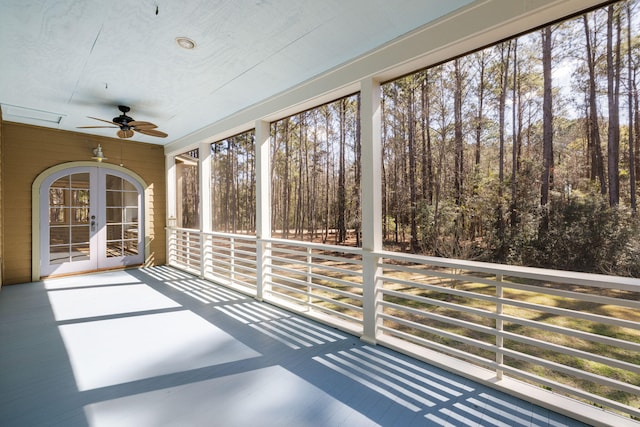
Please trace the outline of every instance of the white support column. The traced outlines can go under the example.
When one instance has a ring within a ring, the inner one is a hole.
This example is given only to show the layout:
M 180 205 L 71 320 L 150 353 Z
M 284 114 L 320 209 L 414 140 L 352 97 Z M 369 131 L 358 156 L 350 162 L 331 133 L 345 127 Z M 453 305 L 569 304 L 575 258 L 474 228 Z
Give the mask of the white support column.
M 177 195 L 176 188 L 176 171 L 175 156 L 171 155 L 165 155 L 165 162 L 166 188 L 166 218 L 165 222 L 166 230 L 166 244 L 165 248 L 166 252 L 166 264 L 170 265 L 174 263 L 175 259 L 175 230 L 171 229 L 177 225 L 176 218 L 176 199 Z
M 212 262 L 211 253 L 210 237 L 203 234 L 212 231 L 211 178 L 211 148 L 210 143 L 203 142 L 199 144 L 198 159 L 199 195 L 200 231 L 200 277 L 204 279 L 207 265 Z
M 380 84 L 369 77 L 361 82 L 361 118 L 362 176 L 361 180 L 362 198 L 363 284 L 363 333 L 362 340 L 372 343 L 376 343 L 379 303 L 380 296 L 378 291 L 381 284 L 378 278 L 382 270 L 378 266 L 378 257 L 376 253 L 382 249 L 382 220 L 381 216 L 382 208 L 381 185 L 381 117 Z
M 176 186 L 176 171 L 175 156 L 171 155 L 166 155 L 165 158 L 166 182 L 167 199 L 166 200 L 166 225 L 170 227 L 176 226 L 176 209 L 177 203 L 176 199 L 177 195 Z
M 256 281 L 257 285 L 256 298 L 262 301 L 267 286 L 265 283 L 270 269 L 268 257 L 270 256 L 270 243 L 263 241 L 271 238 L 271 200 L 270 189 L 271 185 L 270 168 L 270 123 L 265 121 L 256 121 L 255 128 L 256 184 L 256 234 L 257 238 L 256 257 Z
M 212 222 L 211 189 L 211 147 L 210 143 L 199 143 L 199 196 L 200 226 L 200 230 L 203 232 L 208 232 L 212 231 Z

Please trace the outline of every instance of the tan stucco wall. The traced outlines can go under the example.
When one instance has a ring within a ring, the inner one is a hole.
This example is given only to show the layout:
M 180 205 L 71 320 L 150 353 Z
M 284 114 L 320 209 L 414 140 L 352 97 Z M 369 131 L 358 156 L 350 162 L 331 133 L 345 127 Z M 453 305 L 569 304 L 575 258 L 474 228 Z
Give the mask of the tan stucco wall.
M 150 244 L 150 250 L 146 257 L 152 265 L 165 264 L 165 218 L 166 214 L 165 163 L 163 146 L 95 136 L 7 122 L 0 122 L 0 134 L 2 138 L 0 169 L 0 195 L 2 202 L 0 213 L 1 224 L 4 231 L 0 236 L 3 258 L 3 284 L 31 282 L 31 203 L 32 183 L 38 175 L 50 167 L 67 162 L 91 160 L 94 148 L 100 143 L 107 158 L 104 162 L 119 165 L 138 174 L 149 185 L 146 193 L 149 198 L 150 211 L 147 216 Z

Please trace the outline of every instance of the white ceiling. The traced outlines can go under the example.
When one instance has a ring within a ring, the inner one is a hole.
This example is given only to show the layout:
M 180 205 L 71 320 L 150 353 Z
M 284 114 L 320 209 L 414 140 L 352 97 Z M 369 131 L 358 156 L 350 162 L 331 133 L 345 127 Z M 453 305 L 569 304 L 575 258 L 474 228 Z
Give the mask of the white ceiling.
M 215 122 L 351 60 L 457 9 L 479 2 L 470 0 L 137 0 L 1 0 L 0 6 L 0 102 L 4 120 L 113 137 L 117 129 L 76 129 L 80 126 L 101 125 L 87 116 L 110 120 L 120 114 L 116 105 L 131 106 L 130 115 L 137 120 L 154 122 L 170 137 L 163 139 L 136 134 L 134 140 L 163 144 L 178 140 Z M 186 35 L 198 44 L 190 51 L 178 47 L 175 38 Z

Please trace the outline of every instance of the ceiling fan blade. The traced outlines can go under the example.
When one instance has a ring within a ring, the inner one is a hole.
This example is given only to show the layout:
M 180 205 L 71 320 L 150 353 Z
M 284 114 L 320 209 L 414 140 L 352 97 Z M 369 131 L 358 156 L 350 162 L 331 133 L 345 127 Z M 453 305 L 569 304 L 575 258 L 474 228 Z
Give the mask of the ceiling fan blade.
M 89 118 L 111 124 L 119 127 L 120 126 L 119 124 L 109 120 L 106 120 L 89 116 L 86 116 Z
M 154 129 L 158 126 L 150 122 L 142 121 L 132 121 L 128 123 L 128 125 L 136 128 L 136 130 L 143 129 L 147 130 L 148 129 Z
M 118 126 L 78 126 L 80 127 L 75 127 L 78 128 L 115 128 Z
M 117 136 L 120 138 L 131 138 L 134 134 L 133 130 L 120 130 L 117 132 Z
M 152 129 L 134 129 L 138 132 L 147 135 L 157 137 L 164 138 L 168 136 L 168 134 L 164 133 L 164 132 Z

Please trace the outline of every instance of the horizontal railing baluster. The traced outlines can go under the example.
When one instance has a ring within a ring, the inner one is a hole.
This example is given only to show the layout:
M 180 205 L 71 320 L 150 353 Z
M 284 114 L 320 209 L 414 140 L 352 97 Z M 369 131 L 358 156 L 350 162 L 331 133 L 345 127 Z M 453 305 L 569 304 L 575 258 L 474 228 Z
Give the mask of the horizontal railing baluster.
M 494 380 L 509 388 L 513 379 L 523 380 L 577 399 L 640 418 L 640 410 L 623 402 L 610 400 L 605 391 L 616 390 L 631 399 L 640 394 L 640 365 L 640 279 L 467 261 L 382 251 L 371 253 L 378 261 L 375 274 L 363 272 L 363 249 L 279 239 L 259 239 L 255 236 L 221 233 L 208 233 L 172 227 L 167 230 L 167 258 L 170 265 L 198 275 L 201 268 L 205 278 L 257 297 L 258 281 L 262 280 L 262 298 L 270 303 L 310 316 L 334 326 L 362 336 L 365 313 L 374 318 L 376 342 L 424 359 L 425 352 L 435 352 L 494 374 Z M 373 310 L 365 309 L 363 295 L 365 277 L 374 277 L 379 286 Z M 264 277 L 257 278 L 258 264 L 256 253 L 259 244 L 267 248 L 264 258 Z M 449 369 L 459 369 L 456 363 L 443 363 Z M 563 383 L 562 376 L 572 377 L 575 381 Z M 636 380 L 623 381 L 627 376 Z

